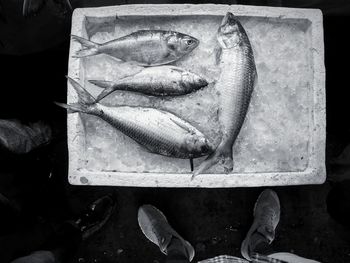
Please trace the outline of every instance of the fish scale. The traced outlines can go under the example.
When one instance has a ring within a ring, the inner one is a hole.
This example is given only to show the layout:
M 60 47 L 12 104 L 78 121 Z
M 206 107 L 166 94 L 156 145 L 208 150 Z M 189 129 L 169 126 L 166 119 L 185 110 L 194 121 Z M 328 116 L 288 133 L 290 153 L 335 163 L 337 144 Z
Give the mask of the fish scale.
M 219 118 L 221 123 L 224 127 L 222 132 L 228 137 L 222 139 L 228 141 L 225 143 L 233 143 L 237 136 L 244 121 L 253 89 L 253 85 L 250 84 L 255 74 L 251 74 L 254 63 L 253 59 L 248 55 L 246 49 L 238 48 L 235 50 L 230 49 L 228 50 L 223 50 L 222 55 L 221 67 L 224 69 L 218 85 L 219 91 L 222 96 L 220 96 L 220 101 L 221 109 L 219 113 Z M 225 110 L 230 108 L 233 110 Z

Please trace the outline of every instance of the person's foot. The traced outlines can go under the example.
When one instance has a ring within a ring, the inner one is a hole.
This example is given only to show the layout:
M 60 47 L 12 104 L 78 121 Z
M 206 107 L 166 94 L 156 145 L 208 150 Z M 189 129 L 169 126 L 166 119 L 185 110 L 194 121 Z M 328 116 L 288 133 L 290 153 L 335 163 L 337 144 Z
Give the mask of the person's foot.
M 276 193 L 273 190 L 267 189 L 260 194 L 255 204 L 254 211 L 254 219 L 253 223 L 248 232 L 241 246 L 241 252 L 242 256 L 248 260 L 251 260 L 250 256 L 254 253 L 257 248 L 269 245 L 274 240 L 275 236 L 275 231 L 280 219 L 280 204 L 279 199 Z
M 115 206 L 115 202 L 111 197 L 107 195 L 100 198 L 95 201 L 91 204 L 89 206 L 82 214 L 79 219 L 75 221 L 76 226 L 81 230 L 82 234 L 82 239 L 84 240 L 86 239 L 96 232 L 101 229 L 104 224 L 108 221 L 113 212 Z
M 15 154 L 25 154 L 30 152 L 43 146 L 48 144 L 52 139 L 52 134 L 53 132 L 51 128 L 46 122 L 40 121 L 25 124 L 20 121 L 15 119 L 11 120 L 5 120 L 1 119 L 0 122 L 0 150 L 10 153 Z
M 194 249 L 190 243 L 182 238 L 170 225 L 167 220 L 163 213 L 155 207 L 151 205 L 144 205 L 139 208 L 138 213 L 138 222 L 141 229 L 143 233 L 148 239 L 159 247 L 162 253 L 168 255 L 168 249 L 171 243 L 176 243 L 180 241 L 183 250 L 187 257 L 189 261 L 192 261 L 195 253 Z

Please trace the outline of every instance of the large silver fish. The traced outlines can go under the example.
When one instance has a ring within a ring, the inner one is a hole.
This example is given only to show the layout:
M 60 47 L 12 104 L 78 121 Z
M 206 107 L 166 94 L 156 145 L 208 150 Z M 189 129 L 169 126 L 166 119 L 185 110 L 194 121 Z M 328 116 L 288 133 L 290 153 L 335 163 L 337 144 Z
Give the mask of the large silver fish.
M 190 159 L 210 154 L 213 150 L 213 146 L 203 134 L 190 124 L 171 113 L 153 108 L 124 106 L 116 107 L 108 107 L 95 102 L 95 98 L 90 94 L 77 82 L 69 78 L 70 82 L 78 94 L 79 98 L 78 103 L 68 105 L 60 103 L 55 103 L 60 106 L 66 108 L 72 112 L 81 112 L 97 116 L 104 120 L 143 146 L 151 152 L 167 156 L 186 159 Z
M 218 58 L 220 62 L 221 74 L 216 86 L 220 93 L 219 121 L 222 127 L 222 139 L 216 150 L 193 172 L 193 177 L 203 172 L 220 161 L 224 166 L 225 172 L 229 173 L 233 169 L 232 148 L 235 141 L 240 131 L 246 115 L 257 76 L 253 52 L 250 42 L 246 33 L 240 22 L 236 19 L 232 13 L 227 13 L 222 22 L 218 30 L 217 39 L 220 46 L 220 50 Z
M 196 74 L 174 66 L 161 66 L 157 67 L 151 67 L 145 68 L 137 74 L 123 78 L 115 82 L 99 80 L 89 80 L 89 82 L 106 89 L 98 95 L 96 101 L 99 101 L 106 96 L 116 90 L 124 90 L 143 93 L 148 95 L 159 96 L 172 96 L 188 94 L 207 85 L 208 83 L 205 79 Z
M 93 42 L 77 36 L 72 35 L 73 40 L 78 41 L 84 48 L 76 53 L 74 57 L 83 57 L 90 56 L 102 53 L 110 55 L 125 62 L 133 61 L 143 66 L 151 66 L 167 64 L 175 61 L 189 53 L 198 46 L 199 40 L 191 36 L 174 31 L 152 30 L 140 30 L 114 40 L 100 44 Z

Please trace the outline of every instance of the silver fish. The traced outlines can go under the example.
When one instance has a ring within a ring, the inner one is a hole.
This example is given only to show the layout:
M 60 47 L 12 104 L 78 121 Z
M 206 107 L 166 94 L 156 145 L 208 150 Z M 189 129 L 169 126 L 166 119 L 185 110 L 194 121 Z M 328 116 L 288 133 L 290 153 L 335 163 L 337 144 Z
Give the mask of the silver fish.
M 124 90 L 143 93 L 148 95 L 159 96 L 172 96 L 188 94 L 205 86 L 209 83 L 203 78 L 196 74 L 174 66 L 160 66 L 156 67 L 150 67 L 146 68 L 134 75 L 123 78 L 115 82 L 99 80 L 89 80 L 89 82 L 106 89 L 98 95 L 96 101 L 99 101 L 111 93 L 116 90 Z
M 73 40 L 78 41 L 84 48 L 76 53 L 74 57 L 85 57 L 103 53 L 114 57 L 125 62 L 133 61 L 143 66 L 151 66 L 167 64 L 175 61 L 189 53 L 198 46 L 199 40 L 191 36 L 174 31 L 152 30 L 141 30 L 105 43 L 99 44 L 77 36 L 72 35 Z
M 223 136 L 220 143 L 217 148 L 193 173 L 193 177 L 203 172 L 220 161 L 224 166 L 225 172 L 229 173 L 233 170 L 232 147 L 240 131 L 246 115 L 256 80 L 257 75 L 253 52 L 250 42 L 246 33 L 240 22 L 236 19 L 232 13 L 227 13 L 220 26 L 218 32 L 217 37 L 220 47 L 220 52 L 218 58 L 220 62 L 221 74 L 216 86 L 220 93 L 219 121 L 222 127 L 222 132 Z
M 97 116 L 104 120 L 146 148 L 150 152 L 172 157 L 187 159 L 191 159 L 209 154 L 213 150 L 213 146 L 203 134 L 190 124 L 171 113 L 153 108 L 145 107 L 134 107 L 128 106 L 112 107 L 108 107 L 95 102 L 95 98 L 90 94 L 77 82 L 69 78 L 69 81 L 78 94 L 79 99 L 78 103 L 74 103 L 69 105 L 61 103 L 56 104 L 67 109 L 71 112 L 81 112 Z

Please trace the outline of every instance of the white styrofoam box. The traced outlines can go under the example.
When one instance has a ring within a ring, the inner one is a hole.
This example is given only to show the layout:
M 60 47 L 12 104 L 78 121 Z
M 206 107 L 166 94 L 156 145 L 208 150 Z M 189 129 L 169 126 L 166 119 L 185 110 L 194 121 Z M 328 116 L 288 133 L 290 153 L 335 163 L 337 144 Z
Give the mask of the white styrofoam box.
M 206 5 L 130 5 L 76 9 L 73 14 L 72 34 L 102 43 L 142 29 L 153 29 L 174 30 L 194 36 L 200 40 L 200 45 L 190 54 L 173 64 L 188 69 L 207 78 L 211 84 L 207 87 L 190 95 L 167 99 L 146 96 L 141 94 L 116 91 L 100 102 L 106 105 L 114 106 L 123 105 L 135 105 L 156 107 L 170 111 L 187 120 L 213 140 L 218 140 L 219 128 L 216 111 L 218 102 L 215 84 L 220 72 L 215 63 L 216 33 L 223 17 L 229 10 L 240 20 L 248 35 L 253 48 L 258 75 L 258 79 L 245 122 L 233 147 L 234 171 L 230 174 L 223 173 L 219 166 L 191 180 L 189 161 L 161 156 L 144 151 L 141 146 L 102 120 L 94 116 L 83 114 L 68 114 L 69 180 L 71 184 L 82 185 L 102 185 L 156 187 L 230 187 L 317 184 L 324 182 L 326 174 L 325 169 L 325 78 L 322 13 L 318 10 L 232 5 Z M 79 81 L 90 92 L 95 96 L 102 90 L 86 81 L 90 79 L 114 80 L 131 73 L 133 68 L 117 61 L 111 57 L 104 54 L 81 59 L 71 57 L 81 48 L 79 43 L 72 41 L 70 49 L 69 76 Z M 77 102 L 77 95 L 72 87 L 68 83 L 68 102 Z M 206 157 L 195 159 L 195 166 L 199 165 Z

